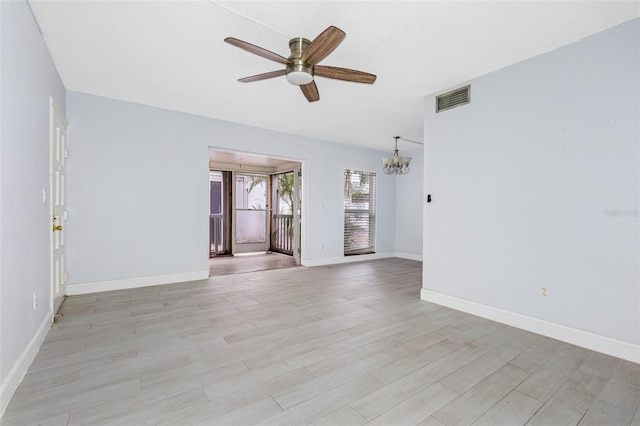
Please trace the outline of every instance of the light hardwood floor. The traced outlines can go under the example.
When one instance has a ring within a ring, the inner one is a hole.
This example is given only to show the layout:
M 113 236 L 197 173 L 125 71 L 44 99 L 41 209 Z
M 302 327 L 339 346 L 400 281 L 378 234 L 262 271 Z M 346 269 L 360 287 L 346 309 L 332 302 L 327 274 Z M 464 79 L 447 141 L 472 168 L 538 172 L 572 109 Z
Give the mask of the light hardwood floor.
M 1 421 L 3 425 L 66 425 L 91 424 L 122 425 L 160 424 L 167 425 L 331 424 L 338 425 L 491 425 L 640 425 L 640 365 L 614 358 L 419 300 L 422 264 L 398 258 L 316 268 L 301 267 L 216 277 L 203 281 L 69 297 L 61 308 L 64 316 L 54 325 Z
M 235 274 L 288 268 L 297 266 L 294 257 L 276 253 L 270 253 L 261 253 L 231 256 L 220 256 L 214 257 L 209 259 L 210 269 L 210 277 Z

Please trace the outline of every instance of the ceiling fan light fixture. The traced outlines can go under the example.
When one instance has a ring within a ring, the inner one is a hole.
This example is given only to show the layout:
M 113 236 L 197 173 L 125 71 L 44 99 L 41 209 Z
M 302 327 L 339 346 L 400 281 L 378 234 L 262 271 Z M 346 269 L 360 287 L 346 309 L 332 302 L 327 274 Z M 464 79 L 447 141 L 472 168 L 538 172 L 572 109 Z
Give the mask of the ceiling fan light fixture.
M 305 85 L 310 83 L 314 80 L 313 73 L 313 68 L 309 66 L 297 58 L 289 58 L 290 63 L 286 66 L 286 78 L 289 83 L 296 85 Z
M 288 82 L 294 85 L 305 85 L 310 83 L 313 81 L 313 77 L 310 73 L 303 71 L 291 71 L 287 73 L 286 78 Z

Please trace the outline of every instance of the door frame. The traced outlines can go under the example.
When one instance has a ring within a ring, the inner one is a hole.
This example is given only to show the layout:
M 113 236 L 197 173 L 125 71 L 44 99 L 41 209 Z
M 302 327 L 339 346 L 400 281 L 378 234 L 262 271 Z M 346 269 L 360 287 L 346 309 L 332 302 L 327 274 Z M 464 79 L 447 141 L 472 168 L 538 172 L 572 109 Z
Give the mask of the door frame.
M 231 190 L 232 184 L 232 171 L 214 170 L 210 170 L 209 185 L 210 185 L 209 200 L 209 206 L 211 206 L 211 191 L 212 173 L 220 174 L 221 178 L 221 193 L 220 195 L 222 207 L 221 216 L 222 214 L 221 234 L 220 238 L 222 242 L 221 250 L 214 253 L 211 252 L 211 238 L 212 234 L 211 229 L 211 211 L 209 211 L 210 215 L 209 229 L 210 233 L 209 238 L 209 245 L 210 249 L 209 253 L 209 257 L 231 255 L 232 251 L 231 236 L 231 226 L 228 225 L 231 221 L 233 201 Z
M 293 171 L 294 175 L 294 195 L 293 200 L 294 204 L 293 211 L 293 224 L 294 228 L 293 239 L 293 256 L 297 265 L 301 265 L 301 237 L 302 231 L 301 227 L 302 217 L 302 205 L 301 201 L 302 193 L 302 163 L 298 163 Z

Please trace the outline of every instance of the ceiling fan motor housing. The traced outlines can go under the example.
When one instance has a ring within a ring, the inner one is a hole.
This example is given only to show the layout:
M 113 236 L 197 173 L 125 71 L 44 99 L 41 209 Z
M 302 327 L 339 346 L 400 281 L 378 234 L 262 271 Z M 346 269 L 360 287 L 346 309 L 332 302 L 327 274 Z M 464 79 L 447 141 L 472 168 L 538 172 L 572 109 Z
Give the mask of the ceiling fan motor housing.
M 313 67 L 308 65 L 301 60 L 302 52 L 312 43 L 307 39 L 301 37 L 290 39 L 289 46 L 291 51 L 286 68 L 286 77 L 288 82 L 295 85 L 305 85 L 311 83 L 313 80 Z

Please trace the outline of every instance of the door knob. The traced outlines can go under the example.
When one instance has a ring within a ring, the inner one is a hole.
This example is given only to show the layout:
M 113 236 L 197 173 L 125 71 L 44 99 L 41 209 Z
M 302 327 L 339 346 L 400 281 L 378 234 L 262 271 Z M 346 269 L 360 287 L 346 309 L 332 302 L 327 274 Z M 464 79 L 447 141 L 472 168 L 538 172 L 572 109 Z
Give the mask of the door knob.
M 58 231 L 62 231 L 63 228 L 62 225 L 57 225 L 59 226 L 53 225 L 53 232 Z

